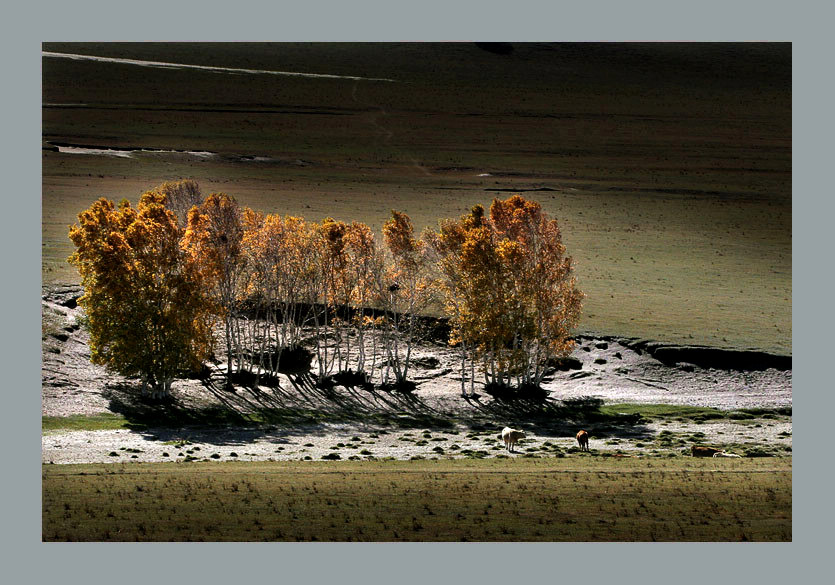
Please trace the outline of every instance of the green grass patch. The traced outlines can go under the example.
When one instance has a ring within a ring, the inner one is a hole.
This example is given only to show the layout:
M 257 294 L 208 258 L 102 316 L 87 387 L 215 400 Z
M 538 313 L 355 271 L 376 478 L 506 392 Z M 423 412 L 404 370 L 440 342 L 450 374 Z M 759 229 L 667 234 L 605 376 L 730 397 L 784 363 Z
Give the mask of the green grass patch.
M 675 418 L 696 419 L 725 418 L 726 413 L 718 409 L 703 407 L 663 404 L 614 403 L 616 404 L 604 404 L 600 409 L 601 413 L 611 416 L 620 414 L 635 415 L 650 419 L 667 418 Z
M 756 408 L 740 409 L 739 412 L 751 415 L 757 418 L 767 418 L 792 417 L 792 407 L 788 407 L 766 408 Z
M 681 405 L 663 404 L 615 403 L 602 405 L 599 410 L 601 414 L 606 416 L 627 415 L 639 416 L 648 419 L 674 419 L 682 421 L 690 420 L 697 423 L 711 420 L 728 419 L 736 421 L 745 421 L 765 418 L 772 419 L 781 419 L 792 416 L 792 407 L 742 409 L 734 411 L 725 411 L 715 408 Z
M 107 413 L 92 415 L 74 415 L 65 417 L 45 416 L 42 417 L 42 432 L 69 431 L 89 431 L 106 430 L 129 429 L 141 429 L 146 427 L 140 423 L 135 423 L 131 422 L 119 415 Z

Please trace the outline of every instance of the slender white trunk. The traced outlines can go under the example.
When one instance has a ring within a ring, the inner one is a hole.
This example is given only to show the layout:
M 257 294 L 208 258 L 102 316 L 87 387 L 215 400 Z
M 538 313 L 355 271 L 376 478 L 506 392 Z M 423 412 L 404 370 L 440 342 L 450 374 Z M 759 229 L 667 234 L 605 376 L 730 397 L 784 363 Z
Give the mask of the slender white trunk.
M 232 364 L 233 355 L 232 352 L 232 319 L 231 314 L 227 311 L 225 322 L 226 342 L 227 364 L 227 384 L 231 384 Z
M 461 346 L 461 395 L 466 397 L 465 374 L 465 345 L 462 341 Z
M 357 364 L 357 372 L 363 372 L 365 363 L 365 349 L 364 322 L 364 310 L 360 309 L 357 331 L 357 345 L 358 349 Z

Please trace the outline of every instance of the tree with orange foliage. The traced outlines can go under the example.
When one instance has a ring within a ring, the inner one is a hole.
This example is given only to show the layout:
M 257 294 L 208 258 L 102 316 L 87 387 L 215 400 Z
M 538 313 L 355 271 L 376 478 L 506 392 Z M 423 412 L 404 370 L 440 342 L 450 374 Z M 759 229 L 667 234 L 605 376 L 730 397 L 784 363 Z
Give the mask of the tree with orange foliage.
M 345 335 L 346 320 L 339 315 L 348 311 L 351 291 L 353 289 L 352 272 L 348 270 L 349 259 L 346 247 L 346 234 L 348 227 L 344 222 L 328 217 L 321 224 L 323 250 L 322 259 L 323 283 L 322 300 L 325 308 L 325 328 L 326 330 L 330 313 L 330 324 L 334 334 L 335 343 L 332 360 L 336 360 L 337 371 L 346 370 L 350 348 L 350 336 Z M 322 357 L 329 373 L 330 369 L 327 344 L 324 344 Z M 344 363 L 342 348 L 346 344 Z
M 566 256 L 558 223 L 543 212 L 539 203 L 515 195 L 505 200 L 494 200 L 490 210 L 490 219 L 499 240 L 498 253 L 506 269 L 504 273 L 511 297 L 519 300 L 513 307 L 515 327 L 511 329 L 512 347 L 511 361 L 521 370 L 518 381 L 538 385 L 544 376 L 545 364 L 549 358 L 567 356 L 574 347 L 570 332 L 579 320 L 583 295 L 577 288 L 572 259 Z
M 383 384 L 387 383 L 389 370 L 393 371 L 396 385 L 403 386 L 407 379 L 412 349 L 416 339 L 416 317 L 432 303 L 434 290 L 429 272 L 429 259 L 425 242 L 415 238 L 413 224 L 407 214 L 392 210 L 392 217 L 383 224 L 383 236 L 389 255 L 389 260 L 378 286 L 378 295 L 388 314 L 388 325 L 385 346 L 387 358 Z
M 349 301 L 357 310 L 354 321 L 357 333 L 357 341 L 358 351 L 356 372 L 361 375 L 366 373 L 365 367 L 366 359 L 365 336 L 366 330 L 370 328 L 373 337 L 378 321 L 366 315 L 366 309 L 374 303 L 377 284 L 380 280 L 383 268 L 383 257 L 376 245 L 373 232 L 366 224 L 359 222 L 352 222 L 345 231 L 346 282 L 349 289 L 348 294 Z M 372 370 L 376 364 L 375 345 L 372 345 Z
M 479 328 L 474 326 L 475 320 L 470 306 L 478 304 L 476 297 L 487 290 L 478 279 L 480 272 L 466 270 L 472 267 L 472 262 L 465 263 L 462 258 L 463 246 L 472 230 L 484 227 L 484 208 L 480 205 L 475 205 L 469 214 L 464 216 L 458 221 L 448 219 L 440 221 L 440 230 L 436 233 L 430 228 L 425 229 L 423 236 L 432 255 L 432 262 L 438 275 L 435 280 L 435 285 L 442 295 L 444 302 L 444 310 L 453 325 L 449 344 L 458 345 L 461 351 L 461 394 L 466 397 L 466 365 L 467 357 L 472 357 Z M 475 373 L 474 366 L 475 360 L 470 359 L 470 393 L 474 394 Z
M 566 256 L 557 221 L 549 218 L 537 203 L 515 195 L 505 200 L 495 199 L 486 218 L 483 207 L 477 206 L 457 222 L 442 222 L 439 232 L 429 237 L 440 271 L 447 312 L 453 325 L 453 342 L 462 343 L 469 351 L 472 360 L 481 363 L 488 384 L 509 385 L 512 380 L 519 386 L 525 385 L 540 386 L 549 358 L 567 356 L 573 347 L 570 333 L 579 320 L 583 295 L 577 288 L 572 259 Z
M 250 277 L 246 290 L 247 297 L 254 304 L 255 318 L 249 321 L 250 328 L 257 328 L 262 320 L 264 325 L 259 332 L 249 331 L 250 344 L 259 343 L 257 364 L 252 358 L 256 353 L 254 346 L 250 352 L 252 366 L 273 374 L 277 372 L 282 352 L 287 349 L 296 350 L 301 342 L 301 325 L 309 319 L 314 304 L 319 297 L 321 277 L 320 262 L 322 248 L 320 231 L 317 224 L 309 223 L 298 217 L 260 214 L 246 210 L 243 246 L 247 259 Z
M 70 228 L 69 237 L 77 248 L 69 260 L 79 271 L 85 291 L 79 301 L 86 311 L 89 322 L 91 361 L 123 375 L 141 377 L 143 396 L 150 385 L 152 397 L 169 396 L 172 380 L 178 375 L 198 368 L 211 351 L 211 305 L 204 294 L 205 287 L 198 266 L 180 246 L 181 229 L 173 212 L 166 208 L 166 196 L 157 190 L 144 193 L 135 209 L 125 200 L 116 208 L 112 201 L 101 198 L 78 216 L 78 224 Z
M 198 207 L 193 207 L 188 214 L 188 222 L 182 245 L 200 271 L 202 280 L 208 288 L 207 293 L 214 301 L 217 311 L 223 319 L 227 354 L 227 386 L 231 386 L 233 352 L 232 345 L 232 337 L 234 324 L 237 318 L 236 308 L 241 297 L 241 287 L 246 258 L 243 253 L 242 243 L 244 234 L 243 213 L 236 200 L 224 193 L 213 193 Z

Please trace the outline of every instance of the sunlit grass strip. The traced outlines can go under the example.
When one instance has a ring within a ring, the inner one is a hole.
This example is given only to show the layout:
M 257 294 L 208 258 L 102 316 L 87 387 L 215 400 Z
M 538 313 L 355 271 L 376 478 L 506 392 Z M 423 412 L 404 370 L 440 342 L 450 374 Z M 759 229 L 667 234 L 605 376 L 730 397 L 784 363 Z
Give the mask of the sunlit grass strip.
M 644 417 L 649 418 L 658 418 L 679 417 L 690 418 L 696 416 L 705 416 L 716 418 L 724 418 L 726 413 L 718 409 L 706 407 L 702 407 L 668 404 L 615 403 L 617 404 L 604 404 L 601 408 L 601 413 L 608 415 L 627 414 L 639 414 Z
M 65 417 L 47 416 L 42 416 L 42 431 L 87 431 L 106 430 L 129 429 L 136 428 L 136 425 L 128 421 L 123 417 L 119 415 L 108 413 L 102 413 L 94 415 L 74 415 Z
M 49 541 L 149 540 L 158 541 L 352 541 L 786 541 L 792 538 L 791 459 L 747 460 L 687 460 L 520 460 L 310 463 L 192 463 L 43 466 L 43 539 Z
M 733 411 L 728 411 L 715 408 L 682 405 L 666 404 L 616 403 L 614 404 L 604 404 L 600 409 L 601 413 L 608 416 L 612 416 L 620 414 L 638 414 L 646 418 L 686 418 L 707 420 L 712 419 L 746 419 L 762 417 L 772 418 L 776 416 L 792 416 L 792 407 L 741 409 Z

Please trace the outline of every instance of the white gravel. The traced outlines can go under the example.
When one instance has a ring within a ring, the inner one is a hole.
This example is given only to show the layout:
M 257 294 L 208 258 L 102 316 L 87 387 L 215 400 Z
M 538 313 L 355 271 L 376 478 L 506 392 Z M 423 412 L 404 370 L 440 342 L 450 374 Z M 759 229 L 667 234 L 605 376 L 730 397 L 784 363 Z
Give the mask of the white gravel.
M 455 421 L 455 427 L 402 429 L 376 427 L 360 422 L 300 426 L 221 430 L 171 429 L 63 432 L 45 432 L 42 439 L 42 460 L 46 463 L 85 463 L 127 461 L 181 461 L 189 457 L 221 460 L 317 460 L 335 452 L 342 458 L 463 457 L 466 451 L 486 451 L 489 457 L 505 453 L 497 437 L 504 424 L 524 426 L 524 419 L 506 420 L 488 395 L 476 401 L 462 399 L 457 351 L 434 343 L 415 349 L 414 358 L 436 357 L 439 361 L 437 368 L 415 368 L 412 375 L 419 384 L 411 400 L 394 393 L 336 390 L 343 407 L 374 413 L 405 414 Z M 691 371 L 663 365 L 646 353 L 636 352 L 615 341 L 600 343 L 584 339 L 572 355 L 583 363 L 580 371 L 556 372 L 543 385 L 553 400 L 594 396 L 608 403 L 661 403 L 726 409 L 792 407 L 792 371 L 735 371 L 695 368 Z M 99 413 L 128 413 L 136 406 L 136 384 L 90 364 L 86 333 L 76 325 L 81 309 L 66 306 L 66 295 L 54 294 L 43 297 L 44 329 L 42 379 L 42 415 L 47 416 L 89 415 Z M 592 433 L 592 448 L 600 451 L 647 452 L 634 443 L 649 443 L 662 429 L 677 433 L 704 433 L 704 444 L 735 446 L 758 443 L 791 447 L 791 418 L 777 420 L 684 422 L 650 423 L 622 431 L 623 437 L 612 437 L 610 432 Z M 176 380 L 172 390 L 177 405 L 185 410 L 220 406 L 245 413 L 258 408 L 338 410 L 336 402 L 313 392 L 300 393 L 284 378 L 280 389 L 262 388 L 258 393 L 243 388 L 234 393 L 212 390 L 195 380 Z M 546 441 L 565 450 L 573 446 L 577 426 L 568 421 L 554 428 L 528 425 L 529 437 L 514 456 L 531 453 L 523 449 L 541 448 Z M 484 427 L 477 432 L 470 426 L 475 419 Z M 173 441 L 191 441 L 178 448 Z M 431 438 L 423 438 L 423 431 L 430 431 Z M 484 393 L 477 382 L 475 392 Z

